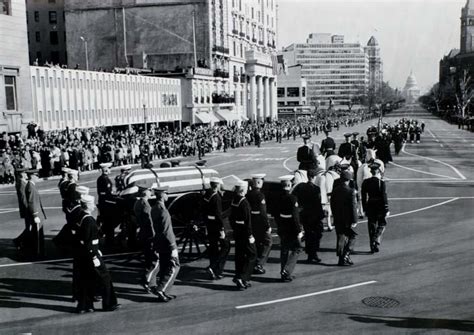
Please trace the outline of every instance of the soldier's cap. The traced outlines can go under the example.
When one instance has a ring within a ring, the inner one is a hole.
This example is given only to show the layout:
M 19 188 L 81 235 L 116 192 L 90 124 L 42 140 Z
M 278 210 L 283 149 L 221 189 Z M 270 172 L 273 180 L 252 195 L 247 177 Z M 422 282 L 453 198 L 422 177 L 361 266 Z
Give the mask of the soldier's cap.
M 374 161 L 373 163 L 369 165 L 369 168 L 372 170 L 376 170 L 380 169 L 381 165 L 377 162 Z
M 67 174 L 70 175 L 78 176 L 79 172 L 78 170 L 70 169 L 68 169 Z
M 77 187 L 76 188 L 76 192 L 80 194 L 81 195 L 85 195 L 89 194 L 89 190 L 91 189 L 85 186 L 79 186 Z
M 342 171 L 340 176 L 342 180 L 350 180 L 354 177 L 353 176 L 351 172 L 347 170 L 344 170 Z
M 285 175 L 283 176 L 282 176 L 278 178 L 282 183 L 285 182 L 291 181 L 295 178 L 294 177 L 293 175 Z
M 265 173 L 262 173 L 258 174 L 252 174 L 251 177 L 253 179 L 263 179 L 267 176 L 266 175 Z
M 219 184 L 221 184 L 222 186 L 223 182 L 222 179 L 218 177 L 211 177 L 210 179 L 210 183 Z
M 243 189 L 248 188 L 248 182 L 243 180 L 237 180 L 234 185 L 236 188 Z
M 311 136 L 310 135 L 304 135 L 301 137 L 305 140 L 307 140 L 311 139 Z
M 26 173 L 29 175 L 36 175 L 40 172 L 39 171 L 38 169 L 29 169 L 31 170 L 26 170 Z
M 81 196 L 80 202 L 87 205 L 91 205 L 95 204 L 95 200 L 94 196 L 93 196 L 86 194 Z
M 350 133 L 345 133 L 344 136 L 345 137 L 347 138 L 352 136 L 352 134 Z
M 121 167 L 121 171 L 124 172 L 129 171 L 133 168 L 132 167 L 131 165 L 125 165 Z
M 359 135 L 359 132 L 353 132 L 352 135 L 353 136 L 355 137 Z
M 112 163 L 102 163 L 99 165 L 101 169 L 104 169 L 112 167 Z

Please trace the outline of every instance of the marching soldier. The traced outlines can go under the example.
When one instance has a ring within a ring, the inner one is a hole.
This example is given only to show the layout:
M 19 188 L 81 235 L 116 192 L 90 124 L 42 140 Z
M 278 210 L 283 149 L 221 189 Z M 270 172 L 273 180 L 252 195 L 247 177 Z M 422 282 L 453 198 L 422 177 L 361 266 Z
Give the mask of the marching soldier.
M 357 205 L 354 190 L 348 185 L 352 179 L 352 175 L 348 170 L 343 170 L 341 174 L 341 182 L 333 190 L 330 201 L 331 203 L 331 209 L 333 214 L 337 237 L 337 245 L 336 249 L 339 259 L 338 266 L 354 265 L 349 256 L 355 243 L 356 235 L 355 227 L 357 226 Z
M 152 289 L 152 293 L 157 296 L 159 302 L 167 302 L 176 297 L 168 294 L 171 289 L 178 274 L 180 267 L 178 252 L 175 235 L 173 231 L 171 216 L 166 208 L 165 203 L 168 199 L 167 191 L 169 187 L 158 187 L 154 189 L 157 200 L 156 204 L 152 208 L 151 214 L 155 236 L 153 240 L 154 251 L 158 253 L 159 266 L 155 266 L 151 275 L 156 277 L 157 285 Z
M 97 180 L 98 203 L 100 219 L 102 224 L 102 230 L 105 235 L 105 244 L 109 247 L 113 246 L 114 242 L 115 232 L 115 228 L 118 224 L 118 222 L 114 222 L 115 220 L 114 213 L 116 202 L 114 196 L 112 192 L 113 186 L 109 176 L 112 163 L 103 163 L 99 165 L 102 170 L 102 173 Z
M 129 174 L 131 170 L 131 166 L 130 165 L 126 165 L 121 167 L 121 173 L 115 177 L 115 182 L 116 192 L 119 192 L 124 190 L 125 188 L 125 177 Z
M 26 207 L 25 220 L 27 228 L 27 244 L 25 248 L 27 255 L 33 258 L 40 258 L 44 256 L 44 237 L 43 224 L 40 218 L 40 211 L 42 212 L 45 220 L 47 218 L 42 205 L 40 196 L 35 184 L 36 180 L 37 180 L 38 170 L 28 170 L 26 172 L 28 176 L 28 180 L 25 189 Z
M 281 280 L 284 282 L 291 282 L 294 278 L 292 274 L 296 265 L 301 249 L 301 241 L 303 234 L 303 230 L 300 223 L 297 198 L 293 195 L 290 192 L 292 186 L 291 181 L 294 177 L 290 175 L 286 175 L 279 178 L 281 182 L 283 190 L 284 191 L 280 199 L 278 208 L 279 210 L 277 222 L 278 224 L 278 234 L 280 238 L 281 250 Z
M 310 147 L 309 141 L 311 137 L 310 135 L 303 135 L 304 145 L 297 149 L 297 159 L 300 164 L 299 165 L 299 170 L 305 170 L 314 169 L 317 167 L 318 163 L 316 156 L 312 147 Z
M 301 185 L 298 194 L 298 203 L 302 209 L 300 215 L 301 222 L 304 228 L 305 236 L 305 250 L 308 257 L 307 261 L 310 263 L 318 263 L 322 261 L 318 256 L 317 252 L 319 251 L 320 243 L 323 231 L 323 223 L 322 221 L 325 217 L 321 202 L 321 193 L 320 189 L 316 184 L 316 178 L 317 174 L 316 170 L 309 170 L 307 174 L 308 178 L 308 182 Z
M 24 248 L 25 240 L 27 236 L 28 232 L 28 224 L 26 220 L 27 212 L 26 213 L 27 204 L 25 191 L 27 183 L 27 175 L 25 169 L 16 169 L 16 190 L 18 201 L 20 218 L 25 219 L 25 228 L 19 236 L 13 240 L 14 245 L 18 250 L 22 250 Z
M 251 208 L 251 222 L 253 235 L 255 239 L 256 249 L 257 254 L 256 263 L 253 273 L 256 274 L 265 274 L 265 270 L 264 267 L 268 259 L 272 245 L 271 227 L 268 221 L 266 203 L 264 194 L 261 192 L 266 174 L 255 174 L 251 176 L 252 178 L 252 189 L 248 192 L 246 196 Z
M 332 150 L 335 151 L 336 147 L 336 146 L 335 142 L 333 138 L 329 136 L 329 132 L 331 132 L 327 129 L 325 129 L 324 132 L 326 136 L 326 138 L 322 140 L 321 146 L 320 147 L 320 151 L 323 156 L 327 153 L 328 150 Z
M 222 184 L 222 179 L 213 176 L 210 180 L 210 188 L 205 193 L 203 198 L 204 204 L 203 208 L 204 220 L 206 225 L 209 244 L 209 248 L 208 249 L 210 264 L 207 271 L 211 280 L 217 280 L 223 278 L 223 275 L 222 275 L 230 248 L 230 242 L 226 236 L 223 220 L 222 203 L 222 198 L 220 193 L 220 189 Z
M 380 167 L 378 163 L 374 162 L 370 166 L 372 177 L 363 181 L 361 190 L 362 198 L 362 203 L 363 209 L 367 216 L 368 220 L 368 227 L 370 242 L 370 248 L 372 253 L 379 252 L 379 248 L 386 225 L 386 218 L 389 214 L 388 202 L 387 198 L 385 182 L 381 180 Z
M 250 205 L 245 197 L 248 187 L 248 183 L 244 181 L 238 181 L 235 186 L 234 191 L 234 195 L 231 204 L 230 222 L 234 232 L 235 246 L 235 275 L 233 281 L 239 290 L 243 290 L 247 288 L 251 287 L 250 279 L 256 259 L 255 239 L 253 236 L 251 222 L 251 209 Z

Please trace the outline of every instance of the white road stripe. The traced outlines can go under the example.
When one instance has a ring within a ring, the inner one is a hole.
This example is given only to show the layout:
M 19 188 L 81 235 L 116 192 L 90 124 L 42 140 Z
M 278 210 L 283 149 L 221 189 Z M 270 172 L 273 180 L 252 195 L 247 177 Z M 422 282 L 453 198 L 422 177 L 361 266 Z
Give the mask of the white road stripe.
M 334 292 L 350 289 L 358 287 L 377 283 L 378 282 L 373 280 L 371 281 L 363 282 L 346 286 L 335 288 L 317 292 L 296 296 L 285 298 L 268 301 L 259 303 L 244 305 L 234 307 L 237 309 L 244 309 L 263 306 L 273 304 L 289 301 L 306 298 Z
M 411 168 L 401 165 L 397 164 L 393 162 L 390 162 L 390 165 L 392 165 L 411 171 L 424 174 L 431 175 L 443 178 L 452 179 L 456 180 L 456 178 L 449 176 L 437 174 L 420 170 Z
M 294 156 L 292 156 L 288 157 L 283 163 L 283 167 L 288 171 L 291 172 L 295 171 L 293 170 L 289 168 L 288 168 L 287 164 L 290 159 L 294 158 Z

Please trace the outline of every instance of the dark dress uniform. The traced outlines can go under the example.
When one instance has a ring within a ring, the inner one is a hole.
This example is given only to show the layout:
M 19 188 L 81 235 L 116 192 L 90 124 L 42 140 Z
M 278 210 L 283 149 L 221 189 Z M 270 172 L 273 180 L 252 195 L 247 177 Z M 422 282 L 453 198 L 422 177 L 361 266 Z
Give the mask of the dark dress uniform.
M 114 242 L 115 233 L 114 232 L 117 225 L 118 227 L 118 222 L 115 222 L 116 220 L 114 213 L 116 211 L 116 207 L 117 203 L 114 196 L 112 192 L 113 185 L 108 175 L 102 174 L 97 180 L 98 204 L 100 219 L 102 223 L 102 230 L 105 235 L 105 244 L 108 246 L 112 246 Z
M 255 241 L 257 255 L 256 262 L 256 267 L 263 268 L 266 263 L 270 253 L 272 245 L 272 240 L 271 231 L 269 234 L 270 225 L 268 221 L 267 211 L 265 197 L 260 189 L 253 189 L 248 192 L 246 196 L 251 208 L 251 222 L 252 230 Z
M 306 145 L 304 145 L 297 149 L 297 160 L 300 164 L 299 165 L 299 169 L 301 170 L 305 170 L 316 169 L 318 163 L 315 155 L 314 150 Z
M 121 173 L 115 177 L 115 185 L 117 192 L 123 191 L 125 188 L 125 175 Z
M 321 203 L 321 192 L 318 186 L 311 182 L 301 184 L 298 194 L 298 203 L 302 208 L 300 215 L 301 222 L 304 228 L 305 236 L 305 250 L 308 256 L 308 261 L 320 261 L 317 253 L 320 247 L 320 242 L 323 232 L 323 220 L 325 216 Z
M 298 209 L 297 197 L 285 190 L 279 201 L 279 209 L 277 222 L 278 224 L 278 234 L 280 238 L 281 250 L 281 274 L 283 279 L 291 278 L 293 272 L 302 249 L 301 242 L 298 236 L 302 229 Z
M 217 276 L 221 276 L 230 250 L 230 242 L 227 237 L 223 239 L 221 238 L 221 234 L 224 230 L 222 207 L 222 198 L 219 192 L 215 192 L 211 189 L 208 189 L 205 193 L 203 198 L 204 204 L 203 209 L 204 219 L 207 230 L 207 235 L 209 242 L 209 246 L 208 251 L 210 263 L 209 267 L 213 274 Z
M 335 187 L 332 193 L 330 202 L 331 208 L 333 214 L 337 237 L 337 245 L 336 250 L 339 257 L 339 265 L 351 264 L 349 256 L 353 248 L 357 234 L 354 228 L 352 228 L 352 224 L 357 223 L 357 204 L 354 189 L 344 183 L 341 183 Z
M 159 202 L 152 207 L 151 214 L 155 236 L 153 240 L 154 250 L 158 253 L 159 259 L 159 265 L 151 275 L 155 275 L 157 284 L 156 289 L 159 292 L 168 293 L 170 289 L 171 289 L 180 269 L 179 259 L 172 256 L 172 251 L 177 249 L 176 239 L 173 231 L 171 217 L 164 204 Z
M 59 183 L 58 182 L 58 187 L 62 200 L 62 209 L 64 213 L 66 213 L 66 209 L 68 206 L 66 200 L 66 195 L 67 189 L 70 183 L 69 179 L 61 179 Z
M 326 154 L 328 150 L 335 150 L 336 146 L 334 139 L 328 136 L 327 138 L 323 139 L 320 147 L 320 151 L 322 155 L 324 155 Z
M 244 283 L 249 281 L 254 268 L 256 257 L 256 250 L 255 243 L 250 243 L 250 239 L 253 235 L 251 221 L 251 208 L 249 203 L 246 198 L 240 195 L 234 195 L 231 205 L 230 223 L 234 232 L 235 246 L 235 280 L 242 280 Z
M 24 179 L 17 178 L 16 189 L 20 218 L 24 219 L 25 228 L 19 236 L 13 240 L 15 246 L 19 249 L 23 249 L 25 245 L 25 240 L 27 236 L 28 230 L 28 224 L 26 220 L 27 214 L 27 202 L 26 195 L 25 191 L 27 183 Z
M 139 229 L 138 238 L 143 249 L 145 260 L 145 283 L 150 286 L 156 286 L 156 276 L 153 275 L 153 271 L 158 264 L 158 255 L 155 251 L 153 241 L 155 233 L 151 216 L 151 207 L 148 201 L 142 198 L 140 198 L 135 202 L 133 210 L 137 221 L 137 225 Z
M 338 151 L 338 156 L 342 158 L 349 157 L 353 158 L 353 160 L 356 160 L 357 156 L 356 154 L 356 150 L 353 144 L 349 142 L 345 142 L 340 145 Z
M 41 211 L 45 219 L 46 218 L 39 193 L 36 188 L 35 183 L 30 180 L 27 183 L 25 187 L 25 196 L 27 202 L 25 220 L 27 232 L 27 236 L 25 246 L 26 255 L 35 258 L 44 256 L 44 238 L 43 223 L 38 224 L 34 222 L 35 218 L 39 217 Z
M 372 252 L 377 252 L 387 223 L 385 217 L 389 210 L 388 205 L 385 182 L 377 177 L 374 176 L 363 181 L 361 190 L 363 211 L 367 214 L 368 222 L 368 227 L 370 242 L 370 247 Z
M 99 233 L 96 221 L 90 214 L 84 214 L 82 218 L 78 223 L 77 232 L 77 236 L 80 246 L 76 254 L 78 268 L 77 273 L 77 287 L 78 311 L 88 310 L 93 309 L 93 305 L 94 297 L 98 288 L 99 292 L 102 297 L 102 306 L 104 310 L 115 310 L 118 304 L 110 274 L 102 259 L 102 255 L 99 249 Z

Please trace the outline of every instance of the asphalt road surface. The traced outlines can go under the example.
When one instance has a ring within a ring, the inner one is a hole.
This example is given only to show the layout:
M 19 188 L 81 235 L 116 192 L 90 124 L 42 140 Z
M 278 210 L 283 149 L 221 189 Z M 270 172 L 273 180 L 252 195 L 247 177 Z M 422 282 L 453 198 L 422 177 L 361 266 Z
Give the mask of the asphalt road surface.
M 274 245 L 265 275 L 255 276 L 252 288 L 242 292 L 236 291 L 231 280 L 234 268 L 232 256 L 226 266 L 226 278 L 217 282 L 208 281 L 203 269 L 207 266 L 207 259 L 183 264 L 173 291 L 177 299 L 167 304 L 157 303 L 153 296 L 145 294 L 138 284 L 141 264 L 129 254 L 112 255 L 106 258 L 122 308 L 112 313 L 98 311 L 84 315 L 73 314 L 75 306 L 71 299 L 71 261 L 61 256 L 51 245 L 50 240 L 64 223 L 56 181 L 46 181 L 39 184 L 48 216 L 45 232 L 48 246 L 48 262 L 22 263 L 17 257 L 10 240 L 19 234 L 23 225 L 18 217 L 16 196 L 12 187 L 0 188 L 0 334 L 30 333 L 35 334 L 249 334 L 253 333 L 370 334 L 454 334 L 474 332 L 474 267 L 473 263 L 474 215 L 474 134 L 457 128 L 418 109 L 411 108 L 388 115 L 384 120 L 390 123 L 403 116 L 417 118 L 427 124 L 420 144 L 408 144 L 387 168 L 386 177 L 391 215 L 380 253 L 370 255 L 366 222 L 361 219 L 353 267 L 338 267 L 335 252 L 335 232 L 325 232 L 322 240 L 321 265 L 304 264 L 305 255 L 295 269 L 296 279 L 291 283 L 279 283 L 279 245 Z M 296 168 L 295 152 L 301 143 L 300 139 L 274 143 L 265 143 L 261 148 L 251 147 L 206 156 L 209 166 L 215 168 L 226 179 L 234 177 L 248 178 L 251 173 L 265 172 L 269 181 Z M 97 173 L 82 176 L 81 183 L 94 188 Z M 332 134 L 340 144 L 346 128 L 342 127 Z M 349 129 L 364 132 L 371 122 Z M 314 142 L 321 142 L 321 137 L 313 136 Z

